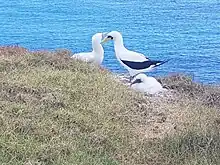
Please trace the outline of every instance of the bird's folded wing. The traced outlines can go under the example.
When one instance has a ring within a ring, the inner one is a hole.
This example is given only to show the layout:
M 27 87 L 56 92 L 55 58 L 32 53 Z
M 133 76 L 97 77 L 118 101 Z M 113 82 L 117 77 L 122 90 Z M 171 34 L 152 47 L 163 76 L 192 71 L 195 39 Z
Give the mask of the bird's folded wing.
M 157 66 L 158 66 L 164 63 L 163 61 L 153 61 L 147 60 L 139 62 L 135 61 L 129 61 L 120 59 L 122 63 L 126 65 L 132 69 L 136 69 L 138 70 L 150 68 Z
M 140 53 L 139 53 L 132 51 L 127 50 L 127 51 L 120 52 L 119 51 L 118 56 L 120 59 L 128 61 L 141 62 L 149 60 L 147 57 Z
M 81 53 L 75 54 L 71 57 L 76 59 L 79 60 L 86 62 L 93 62 L 94 58 L 92 54 L 93 53 L 89 53 L 85 52 L 87 53 Z

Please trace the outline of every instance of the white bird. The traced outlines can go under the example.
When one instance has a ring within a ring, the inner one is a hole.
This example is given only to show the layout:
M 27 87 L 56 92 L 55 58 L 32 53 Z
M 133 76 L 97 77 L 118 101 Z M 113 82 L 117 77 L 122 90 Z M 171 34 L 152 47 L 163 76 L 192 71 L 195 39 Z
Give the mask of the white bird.
M 105 38 L 100 42 L 103 43 L 104 43 L 110 40 L 113 40 L 114 42 L 114 48 L 116 57 L 121 64 L 122 65 L 123 65 L 125 69 L 127 69 L 131 77 L 132 77 L 140 73 L 142 73 L 150 71 L 155 67 L 163 64 L 168 61 L 158 61 L 151 60 L 143 55 L 143 54 L 128 50 L 129 49 L 126 49 L 123 43 L 123 39 L 121 34 L 120 33 L 116 31 L 111 31 L 113 32 L 108 33 Z
M 156 94 L 162 92 L 167 91 L 167 89 L 163 88 L 161 84 L 153 77 L 149 77 L 142 73 L 141 73 L 137 75 L 132 79 L 131 84 L 131 88 L 137 91 L 150 94 Z
M 104 37 L 105 35 L 105 33 L 96 33 L 96 34 L 92 36 L 92 50 L 93 48 L 92 52 L 85 52 L 74 54 L 75 55 L 71 56 L 71 58 L 75 58 L 75 59 L 90 63 L 95 63 L 93 64 L 101 65 L 102 62 L 104 58 L 104 50 L 101 44 L 100 43 Z

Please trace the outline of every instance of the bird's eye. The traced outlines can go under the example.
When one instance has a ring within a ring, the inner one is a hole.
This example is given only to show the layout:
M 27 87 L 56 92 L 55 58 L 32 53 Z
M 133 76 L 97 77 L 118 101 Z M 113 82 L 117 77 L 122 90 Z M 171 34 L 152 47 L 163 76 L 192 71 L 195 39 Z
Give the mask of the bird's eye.
M 111 36 L 107 36 L 107 38 L 111 38 L 109 39 L 113 40 L 113 37 Z

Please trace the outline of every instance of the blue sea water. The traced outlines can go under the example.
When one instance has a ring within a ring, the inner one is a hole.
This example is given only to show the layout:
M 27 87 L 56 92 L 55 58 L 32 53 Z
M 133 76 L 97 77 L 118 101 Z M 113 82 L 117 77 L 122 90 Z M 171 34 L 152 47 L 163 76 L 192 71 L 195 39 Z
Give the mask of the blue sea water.
M 207 84 L 214 83 L 219 84 L 220 80 L 220 0 L 131 0 L 127 1 L 121 0 L 52 0 L 14 0 L 6 1 L 0 0 L 0 45 L 12 45 L 17 44 L 33 50 L 46 49 L 53 50 L 61 48 L 69 48 L 72 52 L 91 51 L 91 36 L 97 32 L 106 32 L 114 30 L 120 31 L 123 35 L 125 44 L 127 48 L 140 52 L 152 59 L 172 59 L 167 63 L 162 65 L 149 74 L 162 76 L 180 72 L 192 75 L 196 81 L 202 82 Z M 114 72 L 126 72 L 116 59 L 114 54 L 113 43 L 104 44 L 105 52 L 104 66 Z

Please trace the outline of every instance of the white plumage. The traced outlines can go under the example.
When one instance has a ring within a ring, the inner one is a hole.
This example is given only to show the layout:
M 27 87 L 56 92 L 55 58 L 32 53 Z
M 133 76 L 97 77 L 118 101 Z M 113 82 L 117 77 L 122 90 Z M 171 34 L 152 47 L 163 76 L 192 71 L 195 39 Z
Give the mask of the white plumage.
M 167 89 L 163 88 L 161 84 L 153 77 L 149 77 L 142 73 L 137 75 L 132 79 L 131 84 L 131 88 L 137 91 L 150 94 L 156 94 L 162 92 L 167 91 Z
M 105 34 L 103 33 L 95 33 L 97 34 L 93 35 L 92 40 L 92 50 L 93 48 L 92 52 L 84 52 L 75 54 L 70 58 L 74 58 L 78 60 L 84 61 L 89 63 L 93 63 L 98 65 L 102 65 L 101 64 L 104 58 L 104 51 L 102 45 L 99 43 L 102 41 L 103 37 Z
M 151 71 L 151 69 L 164 63 L 168 61 L 154 61 L 149 59 L 143 55 L 143 54 L 132 51 L 129 50 L 124 47 L 122 35 L 118 32 L 117 31 L 113 31 L 109 33 L 108 33 L 106 37 L 103 39 L 101 43 L 104 43 L 110 40 L 113 40 L 114 42 L 114 48 L 116 57 L 120 63 L 120 64 L 124 66 L 125 69 L 127 69 L 131 77 L 139 73 L 141 73 Z

